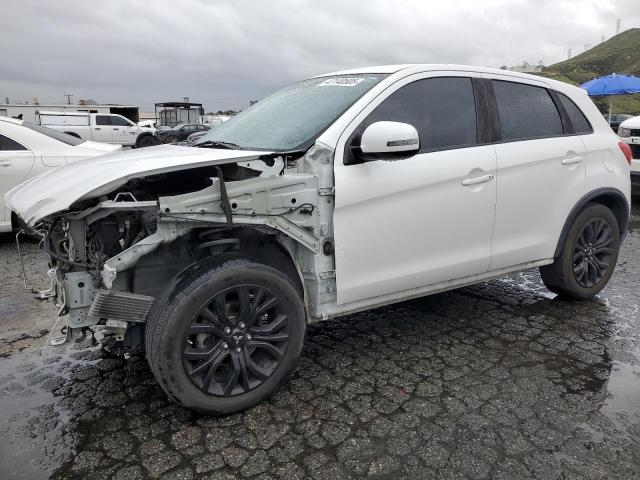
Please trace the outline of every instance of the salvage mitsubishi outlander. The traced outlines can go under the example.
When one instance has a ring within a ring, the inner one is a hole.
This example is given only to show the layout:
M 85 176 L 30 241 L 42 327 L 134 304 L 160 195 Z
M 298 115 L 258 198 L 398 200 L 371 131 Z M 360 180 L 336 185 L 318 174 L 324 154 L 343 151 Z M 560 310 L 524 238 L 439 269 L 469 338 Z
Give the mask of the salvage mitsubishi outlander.
M 206 413 L 225 414 L 248 408 L 272 394 L 294 370 L 302 349 L 306 324 L 491 279 L 538 266 L 544 283 L 555 294 L 578 301 L 593 298 L 610 280 L 629 221 L 631 154 L 584 92 L 565 83 L 507 71 L 448 65 L 394 65 L 337 72 L 301 81 L 266 98 L 201 137 L 193 146 L 163 145 L 97 157 L 60 167 L 23 183 L 7 194 L 7 202 L 25 229 L 40 233 L 50 262 L 51 294 L 57 296 L 68 340 L 95 326 L 131 348 L 143 344 L 152 372 L 169 397 L 185 407 Z

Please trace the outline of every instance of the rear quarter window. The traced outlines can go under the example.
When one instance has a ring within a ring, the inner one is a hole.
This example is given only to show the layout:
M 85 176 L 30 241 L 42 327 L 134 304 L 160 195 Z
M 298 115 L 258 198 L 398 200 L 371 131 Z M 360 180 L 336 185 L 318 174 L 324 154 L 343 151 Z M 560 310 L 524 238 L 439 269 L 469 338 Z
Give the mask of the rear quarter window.
M 592 133 L 593 131 L 592 127 L 586 117 L 577 105 L 567 96 L 559 92 L 556 92 L 571 122 L 576 134 L 583 134 Z

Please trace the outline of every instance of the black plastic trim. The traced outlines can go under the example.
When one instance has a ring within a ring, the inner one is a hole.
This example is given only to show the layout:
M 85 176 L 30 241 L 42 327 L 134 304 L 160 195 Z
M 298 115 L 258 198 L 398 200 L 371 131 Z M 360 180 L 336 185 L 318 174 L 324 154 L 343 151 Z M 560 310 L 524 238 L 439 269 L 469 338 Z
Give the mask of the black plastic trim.
M 631 179 L 631 185 L 632 195 L 636 196 L 640 196 L 640 172 L 632 172 L 630 173 Z
M 484 85 L 485 98 L 487 102 L 487 110 L 491 127 L 491 139 L 492 143 L 498 143 L 502 141 L 501 127 L 499 114 L 492 81 L 491 79 L 483 79 L 482 81 Z
M 561 121 L 564 135 L 571 135 L 576 133 L 576 131 L 567 112 L 566 111 L 560 99 L 555 91 L 551 89 L 546 89 L 551 98 L 559 114 Z
M 622 217 L 623 221 L 619 223 L 620 236 L 624 238 L 628 229 L 630 214 L 630 206 L 624 194 L 619 190 L 613 188 L 603 187 L 594 190 L 586 194 L 578 201 L 569 214 L 560 235 L 554 254 L 554 258 L 560 257 L 564 241 L 573 222 L 586 205 L 594 199 L 605 195 L 612 196 L 622 202 L 625 210 Z

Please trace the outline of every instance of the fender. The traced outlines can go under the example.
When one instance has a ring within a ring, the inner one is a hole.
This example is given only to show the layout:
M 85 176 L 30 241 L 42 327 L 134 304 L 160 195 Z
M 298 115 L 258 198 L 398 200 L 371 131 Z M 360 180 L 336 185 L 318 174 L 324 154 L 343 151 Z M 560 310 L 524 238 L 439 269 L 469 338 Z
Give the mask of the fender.
M 618 189 L 605 187 L 596 189 L 583 196 L 576 204 L 571 211 L 566 220 L 560 235 L 554 254 L 554 259 L 560 256 L 565 239 L 572 224 L 580 212 L 590 203 L 599 203 L 604 205 L 611 209 L 617 219 L 622 242 L 627 233 L 630 214 L 630 209 L 628 201 L 624 194 Z

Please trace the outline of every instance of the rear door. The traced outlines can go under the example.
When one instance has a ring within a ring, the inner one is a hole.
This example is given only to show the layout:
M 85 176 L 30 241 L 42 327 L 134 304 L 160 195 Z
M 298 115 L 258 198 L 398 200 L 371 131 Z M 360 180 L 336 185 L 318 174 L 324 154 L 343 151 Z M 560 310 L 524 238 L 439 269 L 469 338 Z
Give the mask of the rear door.
M 10 222 L 10 211 L 5 207 L 4 196 L 9 190 L 26 179 L 34 166 L 34 154 L 25 146 L 4 135 L 0 135 L 0 220 L 4 222 Z
M 497 204 L 492 246 L 491 270 L 495 270 L 534 261 L 553 257 L 560 232 L 571 209 L 584 194 L 586 178 L 585 147 L 579 136 L 574 134 L 567 119 L 567 115 L 556 93 L 533 81 L 509 80 L 498 75 L 485 75 L 491 78 L 490 84 L 495 95 L 496 109 L 500 126 L 499 138 L 495 145 L 498 165 L 497 182 Z
M 95 123 L 92 127 L 92 140 L 98 142 L 113 143 L 113 128 L 111 120 L 111 115 L 95 114 Z

